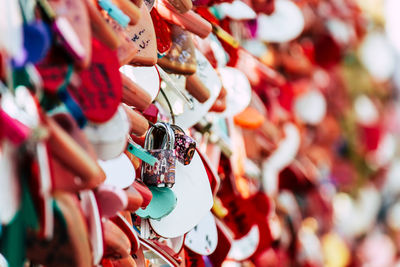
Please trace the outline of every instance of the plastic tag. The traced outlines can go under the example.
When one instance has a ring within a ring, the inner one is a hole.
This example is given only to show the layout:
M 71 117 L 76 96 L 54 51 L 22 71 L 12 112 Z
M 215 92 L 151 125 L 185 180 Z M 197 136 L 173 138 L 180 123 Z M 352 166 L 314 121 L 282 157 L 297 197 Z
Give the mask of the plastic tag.
M 137 215 L 143 218 L 151 218 L 157 220 L 159 220 L 164 217 L 171 213 L 174 209 L 177 203 L 177 199 L 174 193 L 170 188 L 164 187 L 149 187 L 153 195 L 153 197 L 149 205 L 144 209 L 140 209 L 136 211 Z
M 80 77 L 82 81 L 80 86 L 76 87 L 71 85 L 68 86 L 68 90 L 81 107 L 86 118 L 91 121 L 99 123 L 108 121 L 114 115 L 117 110 L 122 98 L 122 83 L 119 71 L 119 63 L 116 53 L 100 42 L 94 39 L 92 41 L 93 56 L 92 61 L 89 69 L 85 70 L 80 73 Z
M 109 15 L 111 17 L 116 21 L 123 27 L 126 27 L 130 21 L 130 18 L 126 15 L 116 6 L 110 1 L 108 0 L 98 0 L 98 3 Z
M 191 231 L 186 234 L 185 242 L 185 246 L 194 252 L 203 255 L 208 255 L 212 254 L 215 250 L 217 246 L 218 242 L 218 235 L 214 217 L 210 211 L 200 222 L 199 224 L 194 227 Z
M 129 142 L 127 149 L 128 151 L 138 158 L 152 166 L 157 162 L 157 159 L 140 146 L 133 142 Z
M 239 46 L 239 42 L 231 35 L 219 26 L 215 24 L 212 25 L 213 32 L 215 35 L 230 45 L 234 48 L 238 48 Z

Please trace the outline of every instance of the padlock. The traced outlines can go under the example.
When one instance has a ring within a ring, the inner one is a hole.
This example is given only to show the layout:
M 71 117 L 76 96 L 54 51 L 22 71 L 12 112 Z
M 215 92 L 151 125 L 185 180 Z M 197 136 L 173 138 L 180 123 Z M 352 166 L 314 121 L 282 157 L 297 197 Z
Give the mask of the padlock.
M 172 187 L 175 182 L 175 170 L 176 158 L 174 149 L 175 139 L 174 131 L 172 129 L 168 124 L 157 122 L 154 126 L 150 128 L 146 135 L 144 147 L 153 156 L 159 160 L 152 166 L 147 163 L 143 162 L 142 167 L 142 179 L 145 184 L 149 186 L 166 187 Z M 162 128 L 165 132 L 161 143 L 157 137 L 160 136 L 155 134 L 155 130 L 160 133 Z M 156 145 L 161 148 L 155 148 Z
M 175 125 L 171 125 L 171 127 L 174 133 L 175 141 L 174 150 L 175 148 L 175 155 L 178 161 L 184 165 L 189 165 L 194 155 L 196 148 L 196 142 L 194 139 L 187 135 L 185 133 L 179 126 Z

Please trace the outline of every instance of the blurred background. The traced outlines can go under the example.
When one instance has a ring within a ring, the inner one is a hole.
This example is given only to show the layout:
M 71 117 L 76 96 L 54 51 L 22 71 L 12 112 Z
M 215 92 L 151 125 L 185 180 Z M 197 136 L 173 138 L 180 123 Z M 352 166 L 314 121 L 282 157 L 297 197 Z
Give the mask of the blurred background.
M 298 154 L 288 166 L 278 174 L 278 186 L 271 179 L 271 160 L 264 161 L 263 185 L 275 201 L 277 216 L 281 223 L 275 232 L 282 237 L 258 258 L 258 266 L 400 266 L 400 163 L 399 136 L 400 108 L 399 103 L 400 75 L 400 15 L 400 0 L 304 0 L 294 1 L 300 9 L 304 19 L 286 13 L 285 23 L 264 19 L 262 14 L 258 18 L 258 39 L 246 38 L 242 31 L 236 30 L 236 37 L 242 40 L 243 46 L 285 77 L 286 83 L 274 91 L 275 86 L 263 84 L 257 88 L 258 94 L 267 106 L 269 119 L 276 125 L 287 116 L 294 116 L 300 128 Z M 275 1 L 270 8 L 276 12 L 284 1 Z M 275 23 L 286 27 L 277 27 L 274 32 L 267 27 Z M 286 150 L 294 149 L 292 144 Z M 224 262 L 228 266 L 234 263 Z
M 195 44 L 215 69 L 229 66 L 240 70 L 248 80 L 248 103 L 236 114 L 218 117 L 215 113 L 219 113 L 232 103 L 241 103 L 240 94 L 236 91 L 228 97 L 221 93 L 205 120 L 219 136 L 212 142 L 212 134 L 197 124 L 187 131 L 197 142 L 198 148 L 208 156 L 219 175 L 207 173 L 208 176 L 219 176 L 221 182 L 219 191 L 217 183 L 211 185 L 214 195 L 212 218 L 216 217 L 219 234 L 226 228 L 230 239 L 228 249 L 224 247 L 224 240 L 219 236 L 218 247 L 226 250 L 223 254 L 219 251 L 208 257 L 184 249 L 182 253 L 188 267 L 190 257 L 202 259 L 204 266 L 260 266 L 343 267 L 348 266 L 383 267 L 400 266 L 400 0 L 195 0 L 193 10 L 213 25 L 213 34 L 208 40 L 194 37 Z M 7 43 L 7 33 L 0 36 L 0 43 Z M 162 44 L 162 32 L 158 31 L 157 39 Z M 230 133 L 225 144 L 223 131 Z M 216 145 L 219 150 L 216 157 L 212 157 Z M 138 216 L 132 212 L 128 217 L 135 220 Z M 156 49 L 154 44 L 154 57 L 156 62 Z M 30 1 L 20 1 L 22 6 Z M 218 120 L 225 122 L 221 128 Z M 170 115 L 165 111 L 164 119 Z

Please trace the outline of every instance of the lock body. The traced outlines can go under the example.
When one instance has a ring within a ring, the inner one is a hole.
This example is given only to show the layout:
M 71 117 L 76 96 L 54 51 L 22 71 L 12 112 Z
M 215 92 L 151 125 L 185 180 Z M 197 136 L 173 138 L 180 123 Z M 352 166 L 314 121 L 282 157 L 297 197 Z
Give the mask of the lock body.
M 157 158 L 157 162 L 152 166 L 147 163 L 143 163 L 143 173 L 142 178 L 144 183 L 149 186 L 166 187 L 172 187 L 175 182 L 175 169 L 176 159 L 175 154 L 173 150 L 159 149 L 153 149 L 148 151 L 153 157 Z
M 157 160 L 153 166 L 145 162 L 142 163 L 142 180 L 147 186 L 168 187 L 172 187 L 175 182 L 175 175 L 176 157 L 174 148 L 175 140 L 174 132 L 169 124 L 157 122 L 154 126 L 150 128 L 146 135 L 144 147 L 151 155 L 157 159 Z

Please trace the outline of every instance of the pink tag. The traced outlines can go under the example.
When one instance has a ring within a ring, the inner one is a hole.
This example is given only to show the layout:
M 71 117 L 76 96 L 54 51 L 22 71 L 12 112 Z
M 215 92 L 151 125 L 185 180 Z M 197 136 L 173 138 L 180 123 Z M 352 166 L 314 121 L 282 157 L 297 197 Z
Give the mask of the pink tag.
M 22 144 L 25 140 L 26 141 L 30 133 L 30 128 L 24 124 L 13 118 L 8 115 L 7 113 L 0 109 L 0 121 L 1 125 L 0 129 L 2 138 L 3 136 L 10 140 L 13 144 L 18 145 Z
M 123 211 L 127 207 L 128 199 L 126 194 L 123 189 L 120 189 L 114 186 L 103 184 L 99 186 L 95 193 L 96 197 L 102 217 L 108 218 L 116 215 L 118 211 Z

